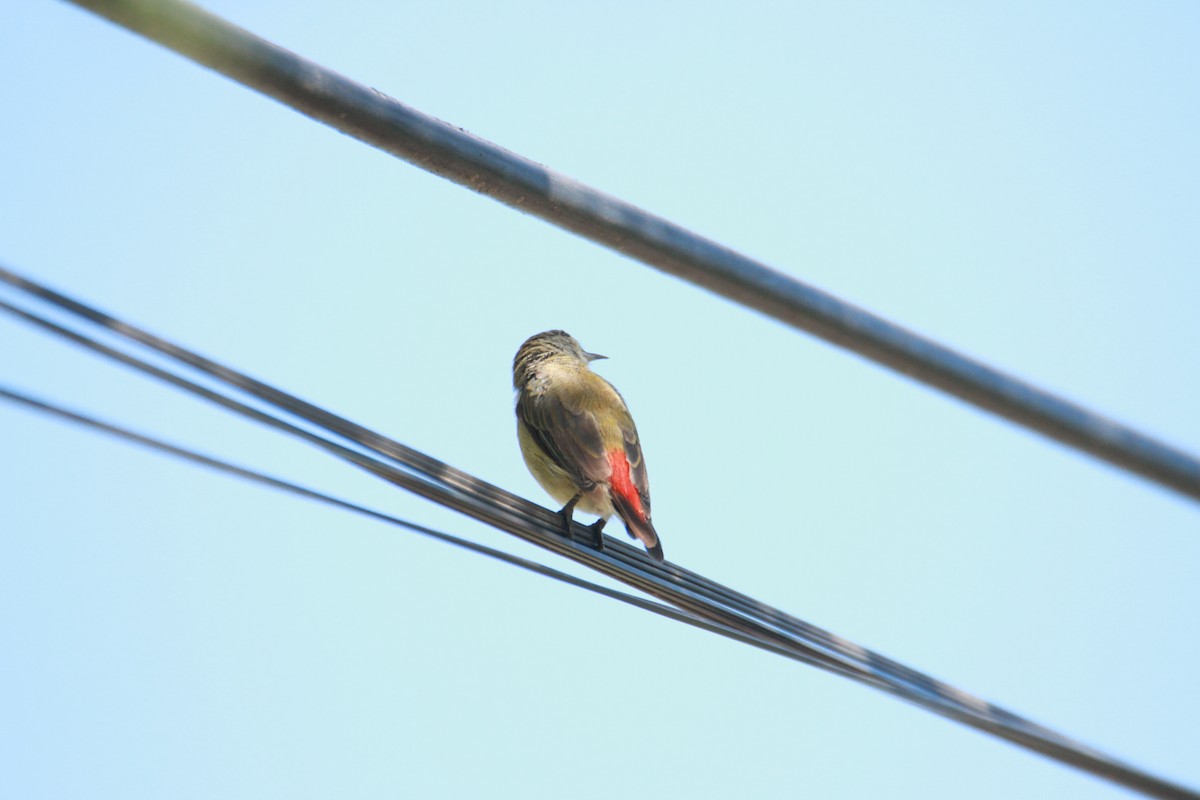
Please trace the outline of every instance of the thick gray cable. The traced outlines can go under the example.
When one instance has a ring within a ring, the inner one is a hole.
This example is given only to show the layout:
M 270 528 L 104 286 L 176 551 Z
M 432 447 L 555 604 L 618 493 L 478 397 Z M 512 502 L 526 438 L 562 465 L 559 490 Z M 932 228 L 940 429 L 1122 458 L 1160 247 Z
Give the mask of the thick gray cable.
M 912 332 L 685 229 L 409 107 L 373 89 L 350 80 L 180 0 L 70 0 L 75 3 L 267 95 L 311 117 L 418 166 L 796 327 L 1119 467 L 1200 500 L 1200 459 Z
M 1 269 L 0 279 L 43 300 L 184 363 L 200 371 L 425 474 L 424 479 L 329 441 L 0 300 L 0 310 L 238 413 L 301 438 L 402 487 L 582 563 L 693 614 L 789 652 L 789 656 L 878 688 L 912 703 L 1154 797 L 1200 799 L 1199 793 L 1124 763 L 1062 735 L 799 620 L 673 564 L 659 565 L 628 545 L 606 537 L 606 549 L 602 553 L 561 536 L 559 516 L 420 453 L 93 308 Z M 405 452 L 416 454 L 420 458 L 404 458 Z M 437 476 L 453 478 L 444 483 Z

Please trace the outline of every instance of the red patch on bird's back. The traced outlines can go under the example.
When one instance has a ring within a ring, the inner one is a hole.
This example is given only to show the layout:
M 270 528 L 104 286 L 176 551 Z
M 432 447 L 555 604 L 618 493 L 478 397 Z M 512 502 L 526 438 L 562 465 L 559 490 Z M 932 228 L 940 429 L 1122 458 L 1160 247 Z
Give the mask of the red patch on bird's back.
M 610 479 L 610 483 L 613 493 L 620 497 L 641 519 L 645 519 L 641 498 L 633 482 L 630 467 L 624 450 L 611 450 L 608 455 L 612 474 Z

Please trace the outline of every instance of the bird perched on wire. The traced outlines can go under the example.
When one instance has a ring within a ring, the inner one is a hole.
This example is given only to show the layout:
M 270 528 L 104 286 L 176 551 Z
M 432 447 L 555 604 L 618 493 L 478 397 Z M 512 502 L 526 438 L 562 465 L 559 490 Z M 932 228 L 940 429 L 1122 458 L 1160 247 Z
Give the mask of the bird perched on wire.
M 622 519 L 630 536 L 638 539 L 657 562 L 664 558 L 657 534 L 651 522 L 648 478 L 635 424 L 621 395 L 611 384 L 589 369 L 589 362 L 607 357 L 586 352 L 572 336 L 558 329 L 530 336 L 519 348 L 513 362 L 513 385 L 517 391 L 516 412 L 519 443 L 525 463 L 539 484 L 556 500 L 565 504 L 561 511 L 569 538 L 574 509 L 601 516 L 591 527 L 597 549 L 603 549 L 602 527 L 614 512 Z

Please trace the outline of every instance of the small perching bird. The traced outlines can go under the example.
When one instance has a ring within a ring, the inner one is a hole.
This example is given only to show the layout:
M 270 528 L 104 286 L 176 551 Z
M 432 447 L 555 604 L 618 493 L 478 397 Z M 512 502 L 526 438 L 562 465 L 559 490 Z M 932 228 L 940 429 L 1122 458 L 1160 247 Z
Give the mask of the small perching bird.
M 513 361 L 513 385 L 517 391 L 516 412 L 519 443 L 525 463 L 539 484 L 557 501 L 565 504 L 561 511 L 569 538 L 574 508 L 601 517 L 592 527 L 597 547 L 603 549 L 602 527 L 614 512 L 622 519 L 630 536 L 639 539 L 653 558 L 663 562 L 663 552 L 651 521 L 648 479 L 635 424 L 621 395 L 612 385 L 589 369 L 589 362 L 606 357 L 586 352 L 574 338 L 559 329 L 530 336 L 520 347 Z

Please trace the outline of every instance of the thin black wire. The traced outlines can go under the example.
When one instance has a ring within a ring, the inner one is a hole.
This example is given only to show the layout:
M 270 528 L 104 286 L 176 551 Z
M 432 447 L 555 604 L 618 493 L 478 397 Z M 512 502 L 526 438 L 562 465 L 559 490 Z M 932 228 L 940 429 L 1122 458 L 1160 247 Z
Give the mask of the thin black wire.
M 682 623 L 744 643 L 790 659 L 797 660 L 792 652 L 773 644 L 680 611 L 672 607 L 613 589 L 500 550 L 434 529 L 254 470 L 236 465 L 69 409 L 61 405 L 0 385 L 0 397 L 31 410 L 77 424 L 125 441 L 245 480 L 403 528 L 438 541 L 601 595 Z
M 0 280 L 124 337 L 147 346 L 229 384 L 425 474 L 423 478 L 343 447 L 74 332 L 11 304 L 0 302 L 0 310 L 255 420 L 297 436 L 400 486 L 586 565 L 696 615 L 788 652 L 790 656 L 878 688 L 912 703 L 1147 794 L 1167 798 L 1200 798 L 1200 794 L 1118 761 L 1066 737 L 792 617 L 672 564 L 659 565 L 622 542 L 607 538 L 603 553 L 561 536 L 561 517 L 376 433 L 357 434 L 368 430 L 301 400 L 8 271 L 0 269 Z M 420 457 L 406 461 L 401 455 L 410 452 Z
M 73 0 L 71 1 L 354 137 L 427 170 L 796 327 L 1128 471 L 1200 501 L 1200 459 L 906 329 L 614 197 L 605 194 L 414 109 L 262 39 L 181 0 Z

